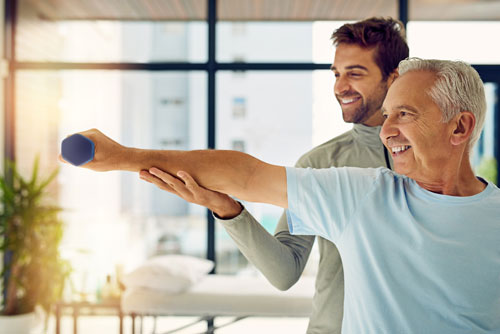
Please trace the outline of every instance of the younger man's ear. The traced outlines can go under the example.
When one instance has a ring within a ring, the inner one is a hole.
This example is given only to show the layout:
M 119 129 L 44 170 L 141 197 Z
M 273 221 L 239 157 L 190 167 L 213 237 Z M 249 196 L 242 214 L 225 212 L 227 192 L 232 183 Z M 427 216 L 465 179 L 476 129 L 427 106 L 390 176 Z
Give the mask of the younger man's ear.
M 399 72 L 398 69 L 395 69 L 394 71 L 390 73 L 387 79 L 388 86 L 392 85 L 392 84 L 397 77 L 399 76 Z
M 474 114 L 468 111 L 464 111 L 457 115 L 453 121 L 452 119 L 452 124 L 454 125 L 453 129 L 453 133 L 451 135 L 451 141 L 452 145 L 460 145 L 469 140 L 472 134 L 476 122 Z

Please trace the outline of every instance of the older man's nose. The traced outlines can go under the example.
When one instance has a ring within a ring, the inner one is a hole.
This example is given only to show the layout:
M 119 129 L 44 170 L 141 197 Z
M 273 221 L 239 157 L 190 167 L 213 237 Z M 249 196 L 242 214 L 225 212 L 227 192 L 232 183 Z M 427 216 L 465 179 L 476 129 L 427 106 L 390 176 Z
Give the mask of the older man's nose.
M 391 117 L 389 117 L 385 119 L 380 132 L 380 138 L 383 143 L 386 143 L 388 139 L 394 137 L 398 136 L 399 132 L 399 130 Z

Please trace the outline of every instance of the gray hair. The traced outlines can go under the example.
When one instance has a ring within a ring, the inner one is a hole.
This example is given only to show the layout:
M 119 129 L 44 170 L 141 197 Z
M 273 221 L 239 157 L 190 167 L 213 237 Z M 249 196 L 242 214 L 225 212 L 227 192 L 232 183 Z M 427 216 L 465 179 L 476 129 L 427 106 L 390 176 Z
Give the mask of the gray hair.
M 486 101 L 484 89 L 484 85 L 477 71 L 471 66 L 461 61 L 454 61 L 430 59 L 426 60 L 417 58 L 410 58 L 400 62 L 398 69 L 400 75 L 410 71 L 429 71 L 435 74 L 436 80 L 434 84 L 427 93 L 438 106 L 442 113 L 442 121 L 447 122 L 461 112 L 465 111 L 469 111 L 474 114 L 476 121 L 469 143 L 470 152 L 480 136 L 484 123 L 486 111 Z

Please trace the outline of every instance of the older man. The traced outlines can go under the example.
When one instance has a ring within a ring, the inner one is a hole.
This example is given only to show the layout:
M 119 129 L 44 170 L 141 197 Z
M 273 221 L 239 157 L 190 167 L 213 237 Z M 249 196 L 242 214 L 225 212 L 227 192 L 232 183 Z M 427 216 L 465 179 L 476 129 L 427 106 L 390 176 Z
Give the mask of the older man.
M 141 170 L 141 177 L 172 191 L 186 188 L 183 182 L 152 166 L 158 167 L 181 177 L 188 171 L 203 187 L 234 195 L 245 200 L 274 204 L 288 209 L 288 222 L 291 233 L 318 235 L 333 241 L 339 250 L 344 265 L 345 295 L 342 333 L 500 333 L 500 219 L 500 190 L 493 184 L 475 176 L 469 161 L 470 150 L 479 136 L 483 124 L 486 107 L 483 84 L 473 68 L 461 62 L 411 59 L 400 64 L 400 76 L 392 85 L 383 104 L 384 122 L 380 136 L 392 155 L 396 173 L 384 168 L 372 169 L 350 168 L 310 169 L 288 168 L 267 164 L 243 153 L 231 151 L 153 151 L 125 148 L 95 130 L 82 133 L 96 142 L 95 160 L 83 166 L 97 170 Z
M 352 129 L 313 148 L 301 156 L 295 166 L 300 167 L 324 168 L 349 166 L 354 167 L 391 167 L 389 155 L 379 138 L 380 129 L 384 120 L 380 109 L 389 87 L 397 75 L 397 67 L 400 61 L 408 57 L 409 51 L 405 37 L 405 29 L 400 21 L 389 18 L 370 18 L 354 23 L 346 23 L 333 32 L 332 39 L 336 51 L 331 69 L 335 78 L 333 93 L 341 106 L 344 122 L 353 123 Z M 334 244 L 325 238 L 306 235 L 293 235 L 289 232 L 286 214 L 282 214 L 276 225 L 274 235 L 267 232 L 251 214 L 232 198 L 197 187 L 197 192 L 187 192 L 187 200 L 205 206 L 216 213 L 215 217 L 235 242 L 242 254 L 278 289 L 287 290 L 297 282 L 303 273 L 316 238 L 319 252 L 319 261 L 316 278 L 312 309 L 307 330 L 307 334 L 340 334 L 342 325 L 344 296 L 344 281 L 342 263 L 339 252 Z M 193 201 L 197 197 L 203 200 L 199 202 Z

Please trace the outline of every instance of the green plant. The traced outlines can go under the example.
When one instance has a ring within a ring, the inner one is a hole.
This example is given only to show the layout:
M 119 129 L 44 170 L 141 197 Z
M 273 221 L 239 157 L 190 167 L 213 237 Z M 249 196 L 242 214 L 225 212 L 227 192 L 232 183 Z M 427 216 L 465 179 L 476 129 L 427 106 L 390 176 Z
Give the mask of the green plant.
M 58 173 L 57 169 L 44 179 L 39 179 L 39 169 L 38 158 L 36 158 L 33 167 L 32 174 L 29 180 L 20 175 L 14 163 L 7 163 L 5 176 L 0 176 L 0 197 L 1 201 L 0 216 L 0 233 L 2 237 L 0 244 L 0 249 L 5 255 L 6 259 L 1 276 L 5 279 L 7 273 L 7 281 L 3 283 L 6 290 L 6 297 L 3 302 L 3 314 L 7 316 L 32 312 L 38 304 L 48 313 L 52 304 L 61 299 L 65 281 L 71 271 L 69 263 L 61 258 L 59 252 L 59 246 L 63 233 L 63 224 L 57 214 L 62 210 L 56 206 L 48 204 L 49 200 L 47 189 Z
M 477 168 L 477 174 L 482 177 L 496 184 L 497 184 L 498 179 L 497 170 L 497 162 L 495 158 L 491 157 L 483 157 L 478 167 Z

